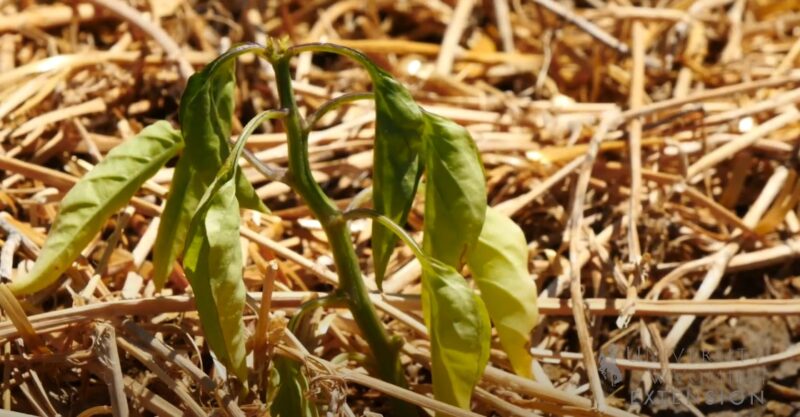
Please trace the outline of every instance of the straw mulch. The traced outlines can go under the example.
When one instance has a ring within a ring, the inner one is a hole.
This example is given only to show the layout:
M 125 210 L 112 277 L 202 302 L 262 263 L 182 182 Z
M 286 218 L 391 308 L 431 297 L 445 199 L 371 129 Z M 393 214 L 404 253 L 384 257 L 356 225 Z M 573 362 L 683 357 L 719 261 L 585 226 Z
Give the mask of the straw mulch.
M 157 119 L 177 120 L 177 105 L 187 76 L 234 43 L 286 36 L 294 42 L 331 41 L 362 50 L 407 85 L 421 104 L 468 127 L 483 154 L 492 205 L 513 217 L 525 230 L 530 245 L 530 271 L 540 290 L 541 323 L 532 337 L 536 381 L 513 377 L 499 345 L 474 397 L 472 415 L 791 415 L 800 412 L 799 346 L 800 278 L 795 260 L 800 250 L 798 151 L 800 85 L 800 7 L 796 1 L 750 0 L 616 2 L 532 0 L 259 1 L 85 0 L 64 3 L 0 0 L 0 274 L 4 280 L 23 275 L 31 267 L 65 192 L 112 148 Z M 265 182 L 255 170 L 245 169 L 274 215 L 246 213 L 241 245 L 247 256 L 245 279 L 250 295 L 246 317 L 257 350 L 248 394 L 231 385 L 208 355 L 185 276 L 176 270 L 164 292 L 154 293 L 149 260 L 158 214 L 173 172 L 167 167 L 146 184 L 136 202 L 113 218 L 59 284 L 23 300 L 0 296 L 1 408 L 39 415 L 92 415 L 119 412 L 125 402 L 133 415 L 263 415 L 270 356 L 288 355 L 303 359 L 312 382 L 309 397 L 341 416 L 386 412 L 387 396 L 396 396 L 436 411 L 441 406 L 429 398 L 428 346 L 419 311 L 419 269 L 408 249 L 397 249 L 383 295 L 373 297 L 391 331 L 405 338 L 404 357 L 411 390 L 386 387 L 369 375 L 368 350 L 347 310 L 325 309 L 310 319 L 297 336 L 308 350 L 284 333 L 285 321 L 305 299 L 333 289 L 337 280 L 323 233 L 301 201 L 283 184 Z M 372 106 L 360 102 L 324 119 L 311 138 L 310 154 L 318 181 L 343 207 L 371 182 Z M 295 61 L 296 91 L 307 114 L 340 93 L 369 90 L 366 74 L 350 62 L 330 56 L 304 55 Z M 237 100 L 238 128 L 257 112 L 277 106 L 276 93 L 268 66 L 249 57 L 240 60 Z M 248 145 L 265 163 L 284 164 L 287 154 L 279 124 L 254 136 Z M 353 222 L 353 237 L 366 271 L 371 272 L 368 223 Z M 407 226 L 419 238 L 422 208 L 416 207 Z

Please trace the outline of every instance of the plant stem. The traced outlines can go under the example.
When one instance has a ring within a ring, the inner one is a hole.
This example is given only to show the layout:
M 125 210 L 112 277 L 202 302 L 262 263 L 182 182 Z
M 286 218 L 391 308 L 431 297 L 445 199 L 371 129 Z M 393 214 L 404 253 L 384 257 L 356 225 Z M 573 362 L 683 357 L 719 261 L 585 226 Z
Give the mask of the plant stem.
M 348 93 L 337 97 L 325 103 L 312 114 L 308 117 L 306 129 L 310 131 L 317 123 L 321 118 L 331 111 L 335 110 L 346 104 L 361 100 L 374 100 L 374 94 L 370 92 L 363 92 L 361 93 Z
M 371 209 L 363 208 L 355 208 L 347 211 L 343 214 L 346 220 L 361 218 L 369 218 L 381 224 L 393 233 L 409 247 L 415 256 L 424 267 L 429 263 L 427 256 L 419 245 L 404 229 L 387 217 Z
M 285 54 L 272 61 L 282 108 L 289 112 L 283 120 L 286 126 L 288 140 L 289 172 L 292 187 L 301 196 L 315 216 L 320 222 L 328 238 L 339 278 L 339 292 L 345 295 L 348 307 L 372 351 L 379 374 L 386 381 L 402 387 L 407 386 L 399 360 L 399 345 L 388 335 L 371 301 L 366 287 L 364 283 L 356 254 L 352 244 L 346 221 L 341 212 L 327 196 L 313 178 L 308 160 L 307 132 L 299 114 L 292 87 L 289 62 L 292 54 Z M 416 409 L 408 403 L 397 400 L 392 402 L 393 412 L 399 416 L 417 416 Z
M 273 62 L 278 90 L 282 108 L 286 109 L 288 113 L 284 120 L 287 132 L 288 148 L 289 175 L 295 190 L 303 199 L 320 222 L 324 225 L 330 223 L 340 212 L 314 180 L 309 163 L 308 148 L 308 136 L 304 130 L 304 123 L 299 114 L 292 86 L 289 62 L 291 56 L 285 56 Z

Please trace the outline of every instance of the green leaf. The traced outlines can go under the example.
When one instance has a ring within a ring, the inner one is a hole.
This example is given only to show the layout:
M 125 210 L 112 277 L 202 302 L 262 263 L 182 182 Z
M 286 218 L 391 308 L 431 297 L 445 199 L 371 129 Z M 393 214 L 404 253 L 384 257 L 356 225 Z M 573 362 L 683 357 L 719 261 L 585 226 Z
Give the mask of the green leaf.
M 201 198 L 188 228 L 184 258 L 184 269 L 194 292 L 202 326 L 210 347 L 221 361 L 241 379 L 245 381 L 247 376 L 246 357 L 246 337 L 242 314 L 247 293 L 242 280 L 243 262 L 239 237 L 239 231 L 241 219 L 239 202 L 237 196 L 238 160 L 246 142 L 257 126 L 266 119 L 280 117 L 286 113 L 275 111 L 267 111 L 259 114 L 248 123 L 214 179 Z
M 482 164 L 476 146 L 466 129 L 451 120 L 425 112 L 425 127 L 422 138 L 422 150 L 426 173 L 424 227 L 423 248 L 428 255 L 458 269 L 462 266 L 462 258 L 468 248 L 476 242 L 482 227 L 486 210 L 486 190 Z
M 421 296 L 425 323 L 430 332 L 433 390 L 436 399 L 465 409 L 469 409 L 472 390 L 480 378 L 488 362 L 490 345 L 491 326 L 485 305 L 455 269 L 434 259 L 421 262 L 423 269 L 423 288 Z
M 405 224 L 414 199 L 422 171 L 418 154 L 420 137 L 423 125 L 422 111 L 405 88 L 384 71 L 376 68 L 372 73 L 376 106 L 376 130 L 373 157 L 373 207 L 379 213 L 386 216 L 399 225 Z M 378 222 L 373 222 L 371 242 L 376 282 L 381 289 L 387 264 L 398 238 Z
M 318 414 L 316 407 L 308 399 L 305 394 L 308 392 L 308 382 L 306 378 L 302 373 L 300 363 L 281 356 L 276 356 L 273 363 L 278 374 L 278 381 L 273 385 L 277 386 L 277 392 L 270 408 L 270 414 L 274 417 L 316 417 Z
M 422 289 L 421 296 L 424 320 L 430 335 L 431 347 L 431 358 L 434 395 L 436 399 L 465 409 L 469 408 L 472 390 L 482 374 L 488 361 L 491 332 L 491 325 L 486 307 L 483 302 L 467 284 L 461 275 L 451 266 L 445 264 L 427 255 L 419 246 L 402 228 L 387 217 L 366 209 L 355 209 L 345 214 L 345 218 L 355 218 L 366 215 L 384 226 L 407 244 L 419 261 L 422 268 Z
M 270 213 L 270 211 L 258 196 L 256 191 L 241 169 L 236 171 L 236 196 L 242 208 L 257 211 L 264 213 Z
M 486 213 L 485 221 L 477 243 L 468 253 L 467 260 L 472 276 L 481 292 L 481 297 L 487 305 L 489 315 L 496 327 L 502 347 L 507 354 L 514 370 L 519 375 L 530 378 L 532 359 L 528 349 L 530 334 L 538 320 L 537 297 L 537 289 L 528 271 L 528 251 L 526 239 L 522 231 L 511 219 L 497 211 L 489 208 Z
M 243 309 L 245 304 L 246 292 L 242 279 L 243 262 L 239 237 L 240 216 L 234 180 L 230 179 L 222 184 L 217 191 L 212 193 L 192 220 L 187 238 L 188 244 L 184 261 L 185 271 L 195 293 L 197 307 L 206 337 L 212 349 L 219 359 L 241 379 L 245 381 L 247 376 L 246 355 L 246 337 L 243 320 Z
M 157 288 L 162 288 L 185 244 L 189 221 L 195 212 L 201 197 L 214 179 L 222 164 L 230 152 L 231 123 L 233 114 L 235 78 L 235 57 L 244 53 L 262 50 L 259 45 L 245 44 L 233 48 L 210 63 L 201 71 L 191 76 L 182 97 L 179 112 L 182 131 L 187 146 L 177 165 L 153 250 L 153 279 Z M 268 212 L 266 208 L 258 198 L 251 185 L 239 171 L 236 185 L 241 207 Z
M 486 211 L 486 191 L 482 165 L 476 146 L 466 129 L 447 119 L 425 112 L 422 140 L 422 157 L 426 171 L 423 249 L 429 260 L 422 262 L 423 282 L 422 299 L 426 325 L 430 331 L 434 396 L 439 400 L 468 409 L 472 390 L 483 372 L 488 360 L 491 326 L 486 307 L 457 271 L 467 250 L 476 243 L 482 227 Z
M 43 289 L 55 281 L 72 263 L 100 230 L 111 215 L 125 206 L 144 182 L 155 174 L 165 163 L 176 155 L 183 145 L 181 135 L 166 122 L 161 121 L 147 127 L 137 135 L 111 150 L 103 161 L 81 179 L 67 194 L 62 201 L 59 214 L 52 227 L 33 270 L 23 278 L 11 284 L 12 291 L 16 294 L 28 294 Z

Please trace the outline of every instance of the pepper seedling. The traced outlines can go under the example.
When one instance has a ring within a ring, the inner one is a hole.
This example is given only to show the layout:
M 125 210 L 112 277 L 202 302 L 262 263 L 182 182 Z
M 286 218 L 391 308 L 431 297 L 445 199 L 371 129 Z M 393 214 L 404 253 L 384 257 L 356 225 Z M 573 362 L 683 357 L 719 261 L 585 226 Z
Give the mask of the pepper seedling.
M 328 299 L 349 308 L 371 351 L 380 378 L 399 386 L 407 386 L 399 358 L 402 341 L 388 334 L 369 297 L 347 223 L 354 218 L 371 218 L 373 226 L 371 244 L 376 279 L 380 288 L 398 238 L 410 247 L 422 267 L 422 309 L 431 342 L 431 366 L 434 398 L 468 410 L 471 394 L 489 359 L 492 320 L 515 373 L 531 378 L 531 357 L 526 346 L 537 319 L 536 288 L 528 273 L 526 239 L 514 221 L 488 207 L 483 167 L 477 147 L 466 129 L 452 121 L 424 110 L 402 84 L 358 51 L 333 44 L 312 43 L 289 47 L 285 42 L 272 40 L 265 46 L 249 43 L 233 47 L 190 78 L 179 105 L 180 132 L 162 120 L 148 127 L 113 150 L 66 195 L 37 262 L 29 274 L 10 285 L 17 295 L 34 293 L 52 284 L 66 271 L 111 215 L 125 206 L 146 180 L 180 152 L 153 249 L 154 283 L 160 289 L 179 259 L 192 287 L 204 334 L 212 353 L 240 380 L 247 384 L 247 332 L 243 319 L 246 291 L 242 278 L 243 262 L 239 240 L 241 208 L 268 211 L 237 165 L 243 153 L 270 179 L 285 181 L 301 197 L 327 234 L 340 284 Z M 373 162 L 372 209 L 358 208 L 341 211 L 313 178 L 308 157 L 308 134 L 324 113 L 354 100 L 374 99 L 376 116 Z M 292 85 L 290 60 L 302 52 L 335 53 L 351 59 L 362 66 L 372 79 L 372 92 L 348 94 L 334 99 L 306 119 L 300 116 Z M 236 57 L 250 53 L 265 59 L 273 66 L 281 108 L 256 115 L 244 128 L 233 146 L 230 142 L 234 102 Z M 274 364 L 281 379 L 271 409 L 273 416 L 317 415 L 304 393 L 308 386 L 298 364 L 278 357 Z M 288 148 L 288 166 L 284 172 L 266 167 L 243 150 L 249 137 L 265 120 L 278 119 L 284 127 Z M 421 246 L 403 228 L 424 177 L 424 232 Z M 392 413 L 401 416 L 417 415 L 417 410 L 405 402 L 392 402 Z M 480 293 L 474 291 L 460 273 L 466 263 Z M 298 316 L 325 303 L 315 300 L 302 307 Z M 290 328 L 301 322 L 293 319 Z

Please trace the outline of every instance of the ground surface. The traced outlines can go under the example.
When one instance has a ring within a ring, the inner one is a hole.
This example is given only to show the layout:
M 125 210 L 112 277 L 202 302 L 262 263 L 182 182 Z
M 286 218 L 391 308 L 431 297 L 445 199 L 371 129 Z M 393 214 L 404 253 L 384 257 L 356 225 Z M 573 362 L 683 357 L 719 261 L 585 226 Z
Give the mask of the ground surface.
M 0 233 L 2 278 L 12 280 L 28 271 L 68 188 L 112 148 L 154 121 L 165 118 L 178 126 L 177 108 L 186 75 L 237 42 L 287 36 L 292 42 L 331 41 L 360 49 L 406 84 L 421 104 L 468 127 L 483 154 L 491 204 L 513 217 L 525 229 L 531 256 L 530 271 L 541 292 L 542 322 L 532 338 L 533 353 L 541 360 L 536 384 L 512 379 L 506 358 L 497 349 L 472 406 L 481 415 L 533 415 L 534 410 L 557 415 L 593 413 L 592 399 L 607 398 L 606 414 L 788 416 L 800 414 L 800 312 L 797 252 L 800 248 L 798 153 L 800 82 L 800 5 L 795 1 L 746 0 L 625 2 L 522 0 L 473 1 L 288 1 L 97 0 L 68 2 L 0 1 Z M 234 398 L 239 389 L 223 382 L 205 347 L 185 277 L 177 270 L 161 295 L 153 293 L 150 258 L 156 210 L 168 189 L 172 171 L 165 168 L 138 195 L 147 204 L 129 207 L 113 218 L 59 284 L 18 302 L 1 298 L 2 408 L 33 414 L 91 415 L 109 412 L 115 390 L 108 370 L 121 369 L 120 396 L 127 397 L 133 414 L 264 415 L 264 368 L 252 374 L 250 393 Z M 299 199 L 284 185 L 266 182 L 255 170 L 245 168 L 273 216 L 245 215 L 250 233 L 241 241 L 248 256 L 245 281 L 255 301 L 246 321 L 254 332 L 264 283 L 273 278 L 270 354 L 275 352 L 285 320 L 311 292 L 332 290 L 335 276 L 324 236 Z M 310 357 L 305 370 L 315 381 L 311 394 L 320 403 L 337 404 L 341 414 L 385 411 L 386 397 L 373 381 L 356 378 L 369 370 L 366 347 L 346 310 L 326 310 L 311 319 L 300 338 L 323 363 Z M 374 115 L 369 104 L 355 104 L 324 119 L 311 139 L 312 166 L 326 191 L 344 205 L 369 184 Z M 409 298 L 390 298 L 383 317 L 392 332 L 406 338 L 404 362 L 413 392 L 430 393 L 426 340 L 414 328 L 419 325 L 419 273 L 408 250 L 400 249 L 392 260 L 384 291 Z M 295 60 L 294 71 L 301 108 L 309 113 L 340 93 L 370 90 L 365 73 L 343 59 L 314 55 Z M 244 58 L 238 67 L 237 129 L 257 112 L 277 106 L 273 80 L 265 65 Z M 247 145 L 264 163 L 285 164 L 286 150 L 279 123 L 259 133 Z M 353 235 L 365 271 L 371 272 L 368 226 L 355 221 Z M 575 300 L 586 307 L 587 333 L 577 332 L 573 308 L 555 298 Z M 22 308 L 33 330 L 15 327 L 8 318 L 14 308 Z M 421 206 L 411 213 L 408 229 L 420 238 Z M 583 294 L 569 294 L 569 278 L 582 280 Z

